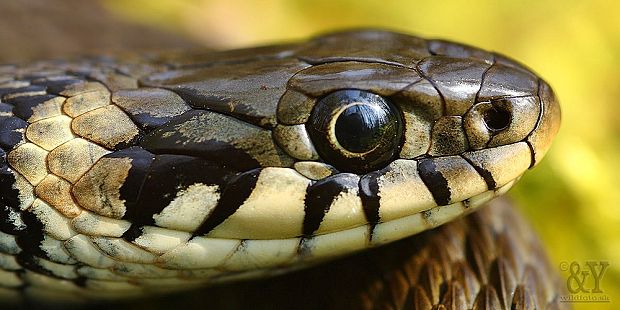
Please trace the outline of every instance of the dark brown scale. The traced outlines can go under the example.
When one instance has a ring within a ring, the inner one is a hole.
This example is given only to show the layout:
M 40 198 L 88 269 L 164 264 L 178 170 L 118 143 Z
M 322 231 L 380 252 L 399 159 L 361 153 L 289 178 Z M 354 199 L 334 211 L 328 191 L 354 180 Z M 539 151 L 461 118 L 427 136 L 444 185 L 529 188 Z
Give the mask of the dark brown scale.
M 131 90 L 123 90 L 115 92 L 112 97 L 112 102 L 121 107 L 140 128 L 146 131 L 149 131 L 160 127 L 177 116 L 191 109 L 178 95 L 168 90 L 152 88 Z
M 463 44 L 458 44 L 451 42 L 443 40 L 428 40 L 428 46 L 429 50 L 432 55 L 438 55 L 452 57 L 457 58 L 470 59 L 472 58 L 481 60 L 489 63 L 493 62 L 495 58 L 493 54 L 489 52 L 470 46 Z
M 454 58 L 439 56 L 427 58 L 420 62 L 418 66 L 422 74 L 432 82 L 445 100 L 446 110 L 445 115 L 461 115 L 473 105 L 481 85 L 484 72 L 488 70 L 491 64 L 481 61 L 480 62 L 472 60 L 465 62 L 460 58 Z M 459 76 L 459 81 L 454 81 L 454 76 Z M 459 87 L 454 87 L 456 83 Z
M 223 167 L 239 171 L 245 171 L 262 166 L 258 160 L 248 150 L 240 148 L 244 145 L 258 152 L 262 149 L 265 153 L 272 153 L 276 156 L 288 157 L 276 146 L 263 143 L 267 140 L 271 141 L 271 133 L 264 129 L 240 121 L 228 116 L 209 111 L 192 110 L 175 118 L 161 127 L 147 134 L 140 144 L 145 149 L 156 154 L 174 154 L 194 156 L 203 158 Z M 182 131 L 178 127 L 183 127 Z
M 274 102 L 274 98 L 278 98 L 284 94 L 288 80 L 298 71 L 308 66 L 297 60 L 288 58 L 284 60 L 256 61 L 249 63 L 216 66 L 200 69 L 171 71 L 150 76 L 142 80 L 145 85 L 169 89 L 175 92 L 194 108 L 199 109 L 208 109 L 231 115 L 255 125 L 266 128 L 273 128 L 276 124 L 276 112 L 277 102 Z

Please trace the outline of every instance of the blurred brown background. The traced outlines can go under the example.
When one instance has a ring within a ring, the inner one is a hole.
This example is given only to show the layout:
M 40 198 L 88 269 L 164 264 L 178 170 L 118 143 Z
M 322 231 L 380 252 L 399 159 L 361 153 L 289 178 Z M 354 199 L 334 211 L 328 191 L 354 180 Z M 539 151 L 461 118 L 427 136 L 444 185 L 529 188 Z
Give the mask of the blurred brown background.
M 100 1 L 60 0 L 5 0 L 0 2 L 0 63 L 37 58 L 54 58 L 113 51 L 162 49 L 196 46 L 227 48 L 299 39 L 321 32 L 348 27 L 382 27 L 420 35 L 454 40 L 501 52 L 529 65 L 551 84 L 560 99 L 563 113 L 563 125 L 554 146 L 540 166 L 525 175 L 510 194 L 518 203 L 546 244 L 552 260 L 559 267 L 564 262 L 607 261 L 611 266 L 600 285 L 611 300 L 608 304 L 574 304 L 577 309 L 613 309 L 620 305 L 620 132 L 620 19 L 620 2 L 601 0 L 586 1 L 568 0 L 561 1 L 547 0 L 502 1 L 486 0 L 459 1 L 455 0 L 431 1 L 392 0 L 382 1 L 341 0 L 272 0 L 104 0 Z M 563 272 L 565 279 L 571 274 Z
M 172 33 L 168 31 L 134 23 L 120 17 L 106 9 L 100 2 L 88 0 L 2 0 L 0 4 L 0 63 L 19 61 L 31 59 L 46 59 L 107 52 L 134 50 L 148 50 L 160 48 L 186 47 L 193 44 L 182 35 Z

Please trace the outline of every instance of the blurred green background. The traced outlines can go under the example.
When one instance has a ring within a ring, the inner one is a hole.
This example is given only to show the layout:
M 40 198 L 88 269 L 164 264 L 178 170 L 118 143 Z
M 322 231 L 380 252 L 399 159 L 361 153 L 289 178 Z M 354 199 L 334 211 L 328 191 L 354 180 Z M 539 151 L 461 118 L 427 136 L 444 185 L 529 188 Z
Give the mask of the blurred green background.
M 573 304 L 578 309 L 612 308 L 620 303 L 620 170 L 620 71 L 620 2 L 599 0 L 591 1 L 497 1 L 485 0 L 463 1 L 394 1 L 275 0 L 271 1 L 226 0 L 104 0 L 105 7 L 126 20 L 164 29 L 203 45 L 219 48 L 239 47 L 305 38 L 316 33 L 350 27 L 382 27 L 428 37 L 445 38 L 504 53 L 530 66 L 551 84 L 560 100 L 563 111 L 563 124 L 553 148 L 540 166 L 527 174 L 511 193 L 544 241 L 556 267 L 562 262 L 608 261 L 611 266 L 601 282 L 601 289 L 612 299 L 610 304 Z

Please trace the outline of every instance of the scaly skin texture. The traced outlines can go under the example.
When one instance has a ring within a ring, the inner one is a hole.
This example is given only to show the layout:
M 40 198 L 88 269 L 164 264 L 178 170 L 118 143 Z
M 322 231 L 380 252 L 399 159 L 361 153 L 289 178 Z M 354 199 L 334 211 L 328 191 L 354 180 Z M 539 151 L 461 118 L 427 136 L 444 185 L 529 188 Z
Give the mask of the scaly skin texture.
M 0 68 L 0 143 L 6 159 L 0 171 L 0 219 L 0 293 L 16 298 L 67 300 L 113 298 L 180 289 L 233 280 L 274 275 L 400 239 L 440 225 L 472 211 L 490 199 L 506 192 L 526 170 L 540 163 L 559 127 L 559 107 L 549 86 L 523 66 L 500 55 L 457 44 L 380 31 L 359 31 L 326 35 L 303 43 L 234 51 L 103 58 L 10 65 Z M 357 137 L 343 144 L 335 125 L 345 109 L 370 97 L 388 101 L 388 124 L 399 124 L 389 135 L 375 139 L 369 152 L 350 152 L 341 146 L 358 144 Z M 351 101 L 326 103 L 327 95 L 346 90 Z
M 559 296 L 566 294 L 565 283 L 549 264 L 543 249 L 535 234 L 507 199 L 500 198 L 492 201 L 475 213 L 427 232 L 378 248 L 295 273 L 258 281 L 237 283 L 149 300 L 140 300 L 130 303 L 101 305 L 118 309 L 165 309 L 169 307 L 199 306 L 208 301 L 210 309 L 445 309 L 569 309 L 569 304 L 561 303 Z

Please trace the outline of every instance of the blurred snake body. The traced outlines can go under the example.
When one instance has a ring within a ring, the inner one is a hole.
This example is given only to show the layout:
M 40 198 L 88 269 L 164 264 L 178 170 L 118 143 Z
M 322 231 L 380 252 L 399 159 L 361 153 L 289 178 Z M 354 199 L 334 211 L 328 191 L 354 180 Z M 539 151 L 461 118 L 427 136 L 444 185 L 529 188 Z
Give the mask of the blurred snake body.
M 195 52 L 40 62 L 0 66 L 0 195 L 0 295 L 4 298 L 53 298 L 64 295 L 83 298 L 113 298 L 276 274 L 402 239 L 461 217 L 508 190 L 525 171 L 540 163 L 559 127 L 560 109 L 549 85 L 526 68 L 501 55 L 443 40 L 430 40 L 384 31 L 353 31 L 326 35 L 301 43 L 219 52 Z

